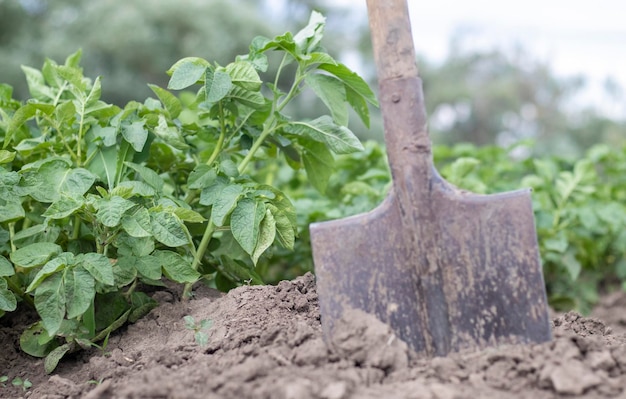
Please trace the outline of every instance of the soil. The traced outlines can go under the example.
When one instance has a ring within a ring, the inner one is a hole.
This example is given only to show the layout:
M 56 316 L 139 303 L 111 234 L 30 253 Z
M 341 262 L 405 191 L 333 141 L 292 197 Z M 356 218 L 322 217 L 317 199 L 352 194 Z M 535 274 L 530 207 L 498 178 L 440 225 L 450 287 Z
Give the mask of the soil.
M 322 341 L 320 319 L 314 277 L 308 274 L 291 281 L 284 281 L 276 286 L 249 286 L 237 288 L 225 296 L 207 288 L 199 288 L 193 301 L 179 302 L 179 292 L 161 290 L 153 295 L 161 304 L 143 319 L 112 336 L 104 354 L 97 350 L 83 352 L 63 360 L 52 375 L 44 374 L 42 361 L 19 352 L 19 330 L 27 322 L 16 317 L 3 317 L 0 329 L 0 375 L 9 375 L 9 381 L 0 391 L 1 398 L 37 398 L 50 399 L 73 398 L 101 399 L 110 398 L 241 398 L 318 399 L 369 398 L 457 399 L 467 398 L 626 398 L 626 296 L 620 293 L 605 297 L 593 314 L 599 318 L 587 318 L 575 313 L 556 315 L 553 319 L 553 341 L 543 344 L 524 346 L 506 346 L 430 359 L 423 358 L 409 351 L 404 343 L 394 337 L 386 325 L 361 312 L 353 312 L 334 338 L 335 345 L 328 346 Z M 194 332 L 185 328 L 183 316 L 192 315 L 196 321 L 210 319 L 214 324 L 207 330 L 208 343 L 202 347 L 194 340 Z M 12 386 L 10 382 L 16 376 L 29 379 L 34 385 L 26 391 Z

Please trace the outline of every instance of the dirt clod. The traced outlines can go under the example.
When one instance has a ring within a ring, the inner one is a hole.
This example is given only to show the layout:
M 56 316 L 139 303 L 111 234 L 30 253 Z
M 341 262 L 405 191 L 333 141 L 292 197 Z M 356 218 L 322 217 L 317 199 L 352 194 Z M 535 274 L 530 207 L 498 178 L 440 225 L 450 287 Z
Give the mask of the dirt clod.
M 148 316 L 111 337 L 105 354 L 95 349 L 64 360 L 52 376 L 44 374 L 41 360 L 32 358 L 18 351 L 18 331 L 28 322 L 19 318 L 4 317 L 0 326 L 0 374 L 30 380 L 34 385 L 26 393 L 14 386 L 0 387 L 0 398 L 52 399 L 231 398 L 326 399 L 371 399 L 385 397 L 422 399 L 511 398 L 515 399 L 588 398 L 626 398 L 626 337 L 620 328 L 626 302 L 615 294 L 608 300 L 601 302 L 602 319 L 583 317 L 575 313 L 560 315 L 553 320 L 553 341 L 541 345 L 506 346 L 430 359 L 415 354 L 385 325 L 372 316 L 357 310 L 350 311 L 337 323 L 331 346 L 323 342 L 314 277 L 310 274 L 274 287 L 240 287 L 225 295 L 203 288 L 196 291 L 196 299 L 182 303 L 170 292 L 155 293 L 155 298 L 162 304 Z M 185 328 L 183 318 L 189 314 L 197 321 L 208 319 L 213 321 L 207 345 L 202 347 L 195 342 L 193 332 Z

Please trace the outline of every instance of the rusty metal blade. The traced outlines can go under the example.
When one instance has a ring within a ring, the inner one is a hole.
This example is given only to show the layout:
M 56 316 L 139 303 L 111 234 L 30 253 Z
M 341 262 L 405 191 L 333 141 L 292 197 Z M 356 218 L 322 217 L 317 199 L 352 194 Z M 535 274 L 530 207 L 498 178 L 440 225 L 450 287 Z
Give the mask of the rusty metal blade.
M 310 228 L 323 328 L 326 339 L 331 339 L 335 322 L 350 308 L 360 309 L 389 324 L 396 334 L 415 350 L 430 355 L 445 355 L 451 351 L 507 343 L 545 342 L 551 339 L 546 293 L 539 256 L 530 192 L 525 190 L 493 195 L 478 195 L 460 191 L 442 179 L 433 166 L 431 144 L 428 135 L 422 88 L 416 65 L 406 4 L 404 0 L 368 0 L 369 17 L 379 78 L 380 98 L 385 130 L 385 139 L 393 182 L 392 190 L 381 205 L 369 213 L 335 221 L 313 224 Z

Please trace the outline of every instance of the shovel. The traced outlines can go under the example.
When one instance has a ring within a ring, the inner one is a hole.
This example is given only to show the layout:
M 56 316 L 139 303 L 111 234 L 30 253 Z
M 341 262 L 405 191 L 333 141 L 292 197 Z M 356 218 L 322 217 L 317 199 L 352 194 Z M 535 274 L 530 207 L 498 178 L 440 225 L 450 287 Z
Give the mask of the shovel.
M 491 195 L 479 195 L 460 190 L 445 181 L 434 168 L 421 82 L 418 73 L 406 0 L 368 0 L 368 12 L 379 82 L 379 99 L 383 117 L 385 140 L 393 184 L 385 200 L 371 212 L 338 220 L 312 224 L 310 230 L 324 338 L 331 342 L 335 325 L 349 310 L 356 309 L 369 313 L 390 326 L 393 332 L 414 350 L 427 356 L 443 356 L 452 351 L 469 350 L 504 344 L 541 343 L 552 339 L 546 295 L 538 249 L 530 190 L 521 190 Z

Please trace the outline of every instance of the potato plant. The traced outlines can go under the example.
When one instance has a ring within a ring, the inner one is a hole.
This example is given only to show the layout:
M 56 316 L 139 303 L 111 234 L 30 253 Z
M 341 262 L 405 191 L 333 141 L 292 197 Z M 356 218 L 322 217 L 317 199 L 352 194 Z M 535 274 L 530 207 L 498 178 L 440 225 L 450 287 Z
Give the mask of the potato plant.
M 45 357 L 45 368 L 50 373 L 66 353 L 95 345 L 125 323 L 136 321 L 156 305 L 142 289 L 163 284 L 164 279 L 184 285 L 184 298 L 192 295 L 192 285 L 200 280 L 224 290 L 239 284 L 264 282 L 254 266 L 275 247 L 293 248 L 297 233 L 296 211 L 291 201 L 268 176 L 282 160 L 294 169 L 302 168 L 313 186 L 323 191 L 334 168 L 334 154 L 348 154 L 364 148 L 348 127 L 348 108 L 352 108 L 365 124 L 369 124 L 368 103 L 376 105 L 376 98 L 366 83 L 348 67 L 334 60 L 320 45 L 326 19 L 314 11 L 307 26 L 294 35 L 288 33 L 272 38 L 258 37 L 252 41 L 249 52 L 224 66 L 197 57 L 181 59 L 171 67 L 168 88 L 149 85 L 155 96 L 120 107 L 100 100 L 102 78 L 90 79 L 84 76 L 80 65 L 81 52 L 70 55 L 61 66 L 48 58 L 41 69 L 23 66 L 31 96 L 26 102 L 14 100 L 10 86 L 0 85 L 0 212 L 0 315 L 18 310 L 18 304 L 33 306 L 41 319 L 21 334 L 21 349 L 34 356 Z M 312 90 L 328 108 L 329 113 L 312 120 L 295 119 L 287 113 L 287 105 L 304 90 Z M 270 60 L 279 62 L 275 75 L 267 78 Z M 278 85 L 288 80 L 287 88 Z

